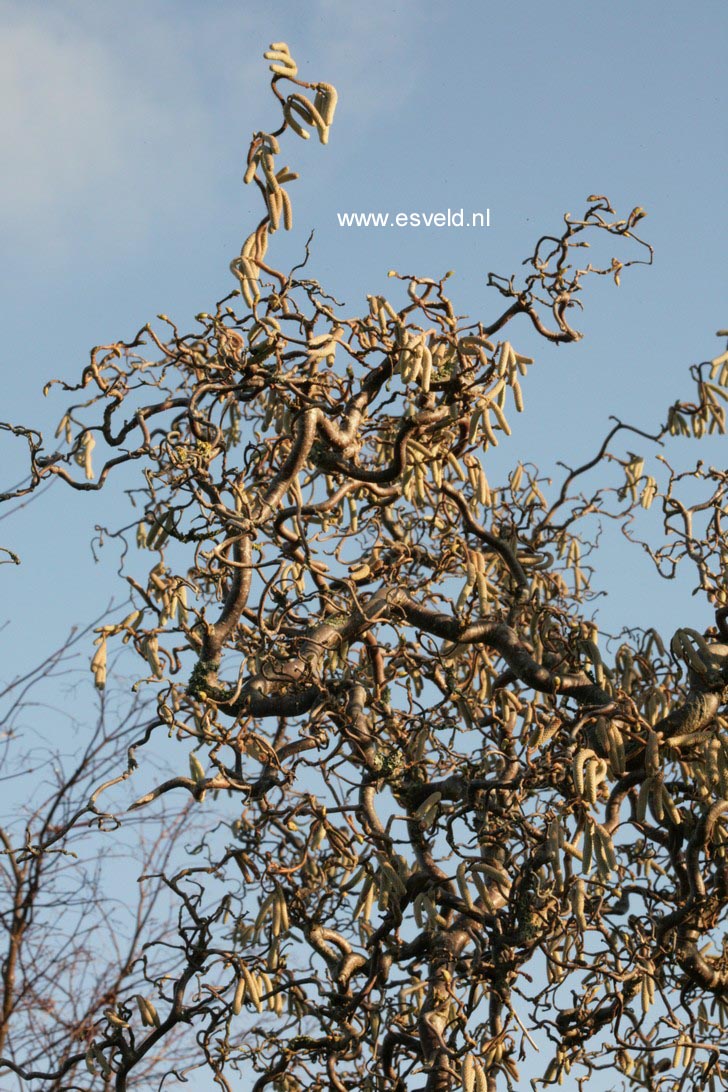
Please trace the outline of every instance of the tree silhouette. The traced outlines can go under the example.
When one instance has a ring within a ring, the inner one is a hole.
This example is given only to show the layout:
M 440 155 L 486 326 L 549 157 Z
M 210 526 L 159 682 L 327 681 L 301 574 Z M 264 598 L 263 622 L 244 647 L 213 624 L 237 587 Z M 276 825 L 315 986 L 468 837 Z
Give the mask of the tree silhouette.
M 124 769 L 127 752 L 144 733 L 150 720 L 149 699 L 134 694 L 130 702 L 119 692 L 110 699 L 100 694 L 94 725 L 88 733 L 67 714 L 63 747 L 58 742 L 58 706 L 72 708 L 79 689 L 79 651 L 88 645 L 89 630 L 75 631 L 39 665 L 0 688 L 3 801 L 0 811 L 0 934 L 2 998 L 0 1029 L 3 1087 L 79 1088 L 77 1071 L 105 1073 L 104 1049 L 93 1045 L 99 1027 L 122 1025 L 116 1001 L 147 989 L 144 949 L 151 940 L 164 943 L 176 937 L 174 918 L 159 869 L 169 867 L 177 854 L 181 835 L 191 832 L 190 807 L 140 815 L 122 827 L 110 807 L 110 791 L 127 777 Z M 188 1044 L 177 1034 L 148 1053 L 129 1087 L 147 1087 L 181 1062 L 193 1060 Z M 121 894 L 114 877 L 129 876 L 133 887 Z

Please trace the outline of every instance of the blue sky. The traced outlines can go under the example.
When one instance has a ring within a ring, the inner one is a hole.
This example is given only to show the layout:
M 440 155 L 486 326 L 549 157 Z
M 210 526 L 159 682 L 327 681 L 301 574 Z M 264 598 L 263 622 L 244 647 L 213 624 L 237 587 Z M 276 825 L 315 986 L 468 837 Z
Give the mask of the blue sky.
M 663 420 L 666 404 L 689 391 L 687 365 L 719 353 L 715 330 L 728 324 L 725 306 L 726 141 L 723 69 L 728 25 L 724 4 L 660 2 L 484 4 L 291 2 L 277 4 L 156 0 L 70 0 L 60 3 L 0 0 L 0 134 L 5 151 L 0 212 L 2 298 L 3 418 L 54 426 L 62 413 L 62 397 L 41 398 L 46 379 L 77 376 L 91 346 L 129 336 L 160 311 L 184 325 L 233 287 L 227 264 L 258 217 L 257 196 L 240 181 L 249 135 L 277 118 L 261 54 L 271 40 L 287 40 L 303 77 L 335 83 L 341 100 L 328 147 L 290 137 L 287 159 L 302 175 L 293 187 L 294 232 L 274 238 L 280 268 L 298 261 L 310 228 L 316 231 L 309 270 L 353 312 L 363 309 L 366 292 L 392 292 L 387 269 L 438 275 L 453 268 L 452 289 L 459 311 L 488 320 L 499 303 L 485 288 L 486 272 L 515 273 L 540 233 L 558 228 L 564 211 L 579 212 L 588 193 L 606 193 L 625 215 L 637 203 L 648 210 L 643 232 L 656 248 L 655 266 L 627 270 L 619 290 L 603 278 L 587 292 L 583 343 L 558 349 L 539 346 L 528 328 L 511 328 L 516 346 L 537 356 L 522 418 L 499 458 L 537 457 L 543 467 L 586 459 L 606 430 L 610 411 L 649 426 Z M 58 488 L 2 524 L 2 541 L 22 555 L 22 567 L 3 567 L 3 619 L 11 619 L 7 670 L 20 669 L 35 647 L 52 648 L 72 621 L 86 621 L 116 593 L 112 555 L 95 566 L 87 544 L 96 523 L 112 523 L 124 496 L 77 496 Z M 706 625 L 706 608 L 689 596 L 690 580 L 667 586 L 652 576 L 647 558 L 614 540 L 604 553 L 605 624 Z M 337 210 L 438 210 L 448 208 L 491 209 L 490 229 L 345 230 L 337 225 Z M 725 463 L 725 439 L 703 445 L 675 444 L 675 458 Z M 23 451 L 0 442 L 4 484 L 21 475 Z

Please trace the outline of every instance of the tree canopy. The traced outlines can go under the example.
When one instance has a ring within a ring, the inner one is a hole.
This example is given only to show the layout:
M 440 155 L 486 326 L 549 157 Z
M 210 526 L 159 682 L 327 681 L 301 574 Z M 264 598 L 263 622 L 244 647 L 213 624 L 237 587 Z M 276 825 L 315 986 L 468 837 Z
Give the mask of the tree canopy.
M 107 687 L 107 656 L 123 646 L 137 654 L 137 690 L 153 695 L 154 711 L 131 744 L 115 781 L 135 783 L 160 736 L 175 741 L 178 771 L 133 800 L 133 813 L 196 804 L 195 844 L 176 850 L 158 874 L 178 915 L 173 937 L 150 935 L 131 983 L 122 977 L 102 1012 L 68 1035 L 80 1044 L 53 1070 L 29 1072 L 16 1050 L 0 1063 L 38 1088 L 134 1088 L 152 1080 L 145 1059 L 160 1056 L 158 1077 L 207 1068 L 221 1088 L 296 1090 L 488 1090 L 580 1082 L 617 1070 L 628 1089 L 726 1088 L 728 829 L 728 548 L 724 533 L 728 475 L 718 467 L 673 468 L 667 453 L 672 438 L 725 432 L 728 352 L 690 368 L 695 394 L 667 408 L 664 423 L 615 421 L 588 461 L 553 478 L 515 456 L 506 479 L 492 481 L 487 456 L 510 436 L 509 418 L 523 409 L 533 359 L 517 351 L 517 324 L 526 323 L 548 342 L 579 342 L 575 316 L 586 284 L 652 261 L 640 206 L 620 216 L 604 195 L 588 196 L 584 213 L 537 239 L 521 277 L 488 274 L 494 314 L 475 322 L 457 314 L 447 279 L 391 272 L 393 296 L 369 295 L 365 313 L 353 317 L 305 271 L 308 257 L 286 274 L 270 265 L 269 242 L 293 223 L 289 185 L 298 177 L 281 159 L 290 137 L 328 139 L 337 101 L 332 85 L 302 81 L 284 42 L 266 52 L 282 124 L 251 139 L 244 181 L 260 191 L 264 214 L 230 266 L 239 286 L 185 333 L 165 314 L 129 339 L 94 348 L 78 382 L 52 381 L 75 399 L 62 416 L 53 453 L 30 427 L 2 425 L 29 446 L 30 478 L 1 499 L 24 497 L 52 479 L 91 494 L 118 474 L 132 503 L 127 521 L 101 534 L 119 545 L 129 613 L 98 625 L 91 666 L 98 689 Z M 694 567 L 707 628 L 603 634 L 593 619 L 594 555 L 601 521 L 618 521 L 668 580 L 682 562 Z M 197 1055 L 184 1070 L 162 1060 L 163 1043 L 182 1034 L 194 1041 Z M 590 245 L 615 249 L 604 262 L 589 261 Z M 656 458 L 622 451 L 622 441 L 659 453 Z

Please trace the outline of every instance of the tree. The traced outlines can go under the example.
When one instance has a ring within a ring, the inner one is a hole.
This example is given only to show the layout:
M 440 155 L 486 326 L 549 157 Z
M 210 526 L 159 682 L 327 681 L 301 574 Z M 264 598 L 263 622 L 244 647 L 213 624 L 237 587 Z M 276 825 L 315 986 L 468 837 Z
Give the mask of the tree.
M 79 1088 L 77 1070 L 105 1073 L 103 1050 L 91 1046 L 99 1025 L 115 1028 L 124 1024 L 116 1009 L 117 998 L 149 992 L 148 977 L 159 970 L 143 949 L 146 944 L 167 942 L 176 935 L 160 867 L 170 867 L 182 832 L 190 829 L 189 808 L 155 815 L 143 814 L 124 824 L 123 838 L 119 837 L 119 822 L 108 808 L 110 790 L 126 780 L 125 756 L 144 735 L 150 714 L 148 698 L 116 696 L 112 702 L 100 693 L 96 721 L 87 737 L 68 714 L 65 749 L 53 742 L 59 711 L 50 703 L 79 691 L 78 646 L 87 646 L 88 629 L 72 632 L 64 644 L 33 669 L 1 689 L 3 800 L 0 818 L 0 930 L 2 1005 L 0 1012 L 0 1048 L 4 1088 L 14 1087 Z M 175 1066 L 190 1060 L 187 1046 L 176 1035 L 148 1053 L 128 1087 L 147 1087 Z M 133 886 L 122 895 L 114 889 L 112 876 L 127 873 Z M 107 808 L 98 803 L 105 791 Z M 98 1087 L 113 1087 L 107 1078 Z
M 580 1081 L 617 1068 L 627 1088 L 728 1087 L 724 1024 L 728 1010 L 728 951 L 720 931 L 728 896 L 726 699 L 728 695 L 728 558 L 723 527 L 728 477 L 716 467 L 676 470 L 662 454 L 648 474 L 644 457 L 619 451 L 620 440 L 663 448 L 671 436 L 724 432 L 728 353 L 691 369 L 697 396 L 669 407 L 663 426 L 616 421 L 591 459 L 554 482 L 518 459 L 504 482 L 487 480 L 488 453 L 507 436 L 533 361 L 504 339 L 507 326 L 524 319 L 546 340 L 567 344 L 581 339 L 571 317 L 589 276 L 613 277 L 653 256 L 637 232 L 643 209 L 619 218 L 604 195 L 589 196 L 585 213 L 537 240 L 523 279 L 488 275 L 502 308 L 489 322 L 464 322 L 438 279 L 389 273 L 407 292 L 400 307 L 375 294 L 363 316 L 348 317 L 301 265 L 285 275 L 266 262 L 269 237 L 291 225 L 290 169 L 278 166 L 282 139 L 314 129 L 326 144 L 337 101 L 333 86 L 302 81 L 284 42 L 268 51 L 282 126 L 252 139 L 244 181 L 259 188 L 266 212 L 231 265 L 240 285 L 186 334 L 164 315 L 129 340 L 95 348 L 78 384 L 60 384 L 81 397 L 61 419 L 64 449 L 47 455 L 38 432 L 7 424 L 30 447 L 30 481 L 3 499 L 22 496 L 55 477 L 77 490 L 98 491 L 112 473 L 128 473 L 131 521 L 103 535 L 119 542 L 133 607 L 126 619 L 101 625 L 91 668 L 104 687 L 106 646 L 121 639 L 140 654 L 157 707 L 145 744 L 167 732 L 191 766 L 138 797 L 134 810 L 191 798 L 205 821 L 197 855 L 163 874 L 179 910 L 177 947 L 156 952 L 154 1011 L 119 991 L 115 1021 L 96 1024 L 93 1050 L 122 1090 L 166 1035 L 188 1028 L 218 1086 L 231 1090 L 242 1073 L 254 1089 L 491 1089 Z M 696 566 L 698 592 L 713 614 L 703 633 L 680 626 L 667 642 L 651 628 L 609 639 L 592 620 L 598 523 L 617 519 L 668 579 L 683 560 Z M 632 254 L 579 264 L 582 249 L 600 240 Z

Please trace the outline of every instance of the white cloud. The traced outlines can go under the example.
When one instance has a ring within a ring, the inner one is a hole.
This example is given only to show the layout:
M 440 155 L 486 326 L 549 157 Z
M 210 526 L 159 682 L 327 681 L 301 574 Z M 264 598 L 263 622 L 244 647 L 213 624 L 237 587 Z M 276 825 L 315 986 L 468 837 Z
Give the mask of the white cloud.
M 123 9 L 83 2 L 56 8 L 9 4 L 0 5 L 6 26 L 0 46 L 0 140 L 7 153 L 0 179 L 0 215 L 6 240 L 35 242 L 46 233 L 50 250 L 98 227 L 127 244 L 142 235 L 152 219 L 196 198 L 209 177 L 204 165 L 209 146 L 221 138 L 233 102 L 213 103 L 206 97 L 204 84 L 209 66 L 219 62 L 218 88 L 231 93 L 253 90 L 255 57 L 231 58 L 229 48 L 209 49 L 210 25 L 188 20 L 182 28 L 162 8 L 152 13 L 142 4 L 127 3 Z
M 423 23 L 419 6 L 404 4 L 394 12 L 385 0 L 372 0 L 365 8 L 332 0 L 315 0 L 305 11 L 295 0 L 284 0 L 273 12 L 262 0 L 241 5 L 231 0 L 187 5 L 171 0 L 127 0 L 123 6 L 104 0 L 68 0 L 60 6 L 32 0 L 0 0 L 0 15 L 6 28 L 0 41 L 0 141 L 6 153 L 0 179 L 0 223 L 6 251 L 68 255 L 74 247 L 98 255 L 98 246 L 126 248 L 138 245 L 154 223 L 189 215 L 189 209 L 210 208 L 230 170 L 222 161 L 231 145 L 241 168 L 251 129 L 274 116 L 261 54 L 270 39 L 287 38 L 305 75 L 334 81 L 342 92 L 342 113 L 356 118 L 355 129 L 374 121 L 411 94 L 421 70 L 417 47 Z

